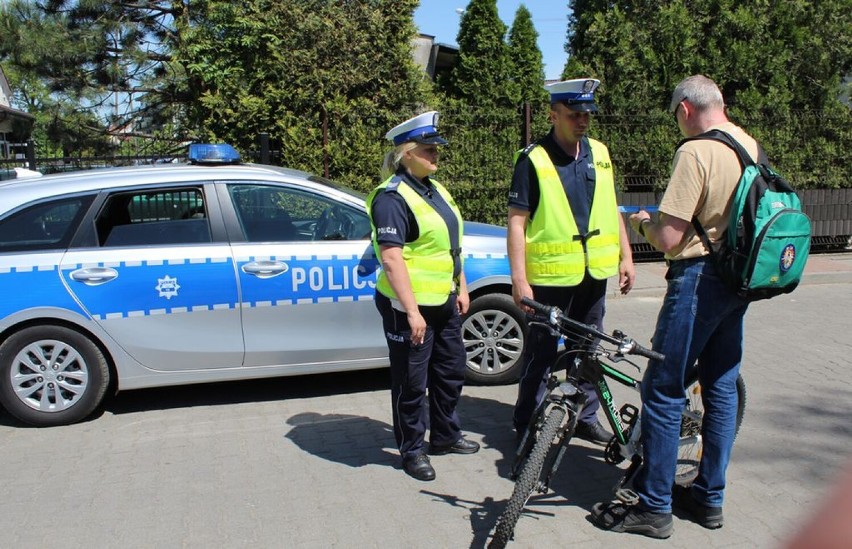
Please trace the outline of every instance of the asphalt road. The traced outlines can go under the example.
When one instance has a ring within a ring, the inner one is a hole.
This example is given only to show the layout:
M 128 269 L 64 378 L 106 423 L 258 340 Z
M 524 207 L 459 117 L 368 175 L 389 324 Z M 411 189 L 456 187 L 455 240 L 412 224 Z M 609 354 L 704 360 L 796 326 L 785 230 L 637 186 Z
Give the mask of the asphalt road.
M 0 548 L 342 547 L 483 547 L 512 487 L 507 475 L 513 447 L 510 417 L 517 386 L 465 387 L 460 408 L 464 429 L 484 447 L 475 455 L 434 457 L 437 479 L 430 483 L 415 482 L 400 470 L 392 436 L 387 370 L 135 391 L 113 397 L 99 416 L 78 425 L 45 429 L 24 428 L 0 411 Z M 605 463 L 599 448 L 581 441 L 571 448 L 550 494 L 534 497 L 516 529 L 515 547 L 575 546 L 588 547 L 711 547 L 776 548 L 806 521 L 852 455 L 852 345 L 848 321 L 852 292 L 852 277 L 833 276 L 801 287 L 793 294 L 754 304 L 747 315 L 745 380 L 749 391 L 745 416 L 730 468 L 725 527 L 714 532 L 676 518 L 674 535 L 666 542 L 599 531 L 586 518 L 593 503 L 607 498 L 621 471 Z M 608 301 L 607 330 L 619 328 L 642 342 L 650 339 L 661 295 L 650 287 L 627 298 L 613 297 Z M 635 400 L 635 395 L 618 392 L 617 397 Z

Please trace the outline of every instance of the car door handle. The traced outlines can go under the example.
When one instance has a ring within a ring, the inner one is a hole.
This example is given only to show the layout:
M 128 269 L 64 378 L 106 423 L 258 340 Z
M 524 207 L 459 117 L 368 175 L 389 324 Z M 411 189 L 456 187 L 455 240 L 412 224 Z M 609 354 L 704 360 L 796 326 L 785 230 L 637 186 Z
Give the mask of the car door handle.
M 253 275 L 262 278 L 271 278 L 287 272 L 289 268 L 286 263 L 278 261 L 265 261 L 257 261 L 244 264 L 241 269 L 244 273 Z
M 72 271 L 69 275 L 71 279 L 92 286 L 103 284 L 117 278 L 119 273 L 115 269 L 103 267 L 92 267 L 90 268 L 85 268 Z

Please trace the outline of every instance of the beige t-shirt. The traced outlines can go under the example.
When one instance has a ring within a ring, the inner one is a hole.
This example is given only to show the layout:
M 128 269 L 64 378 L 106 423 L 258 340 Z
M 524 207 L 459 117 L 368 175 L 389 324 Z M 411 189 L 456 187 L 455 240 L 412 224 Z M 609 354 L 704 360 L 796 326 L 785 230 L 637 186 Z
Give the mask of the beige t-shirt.
M 672 174 L 659 207 L 660 213 L 691 222 L 680 244 L 665 255 L 666 259 L 676 260 L 700 257 L 708 253 L 691 224 L 692 217 L 696 216 L 712 243 L 717 242 L 727 229 L 729 212 L 733 194 L 742 173 L 742 169 L 735 152 L 726 145 L 716 141 L 702 139 L 687 142 L 676 151 L 673 162 Z M 741 144 L 754 160 L 759 155 L 756 141 L 730 121 L 710 128 L 725 131 Z

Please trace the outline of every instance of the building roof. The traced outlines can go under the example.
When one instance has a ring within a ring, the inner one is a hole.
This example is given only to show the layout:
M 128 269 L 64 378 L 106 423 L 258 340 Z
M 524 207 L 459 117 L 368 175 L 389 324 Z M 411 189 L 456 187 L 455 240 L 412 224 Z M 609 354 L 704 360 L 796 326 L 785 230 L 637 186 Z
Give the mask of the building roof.
M 13 127 L 12 123 L 16 121 L 26 122 L 31 126 L 36 117 L 23 111 L 12 108 L 10 101 L 12 93 L 9 83 L 3 72 L 2 67 L 0 67 L 0 133 L 4 134 L 11 132 Z
M 434 35 L 420 34 L 413 41 L 414 50 L 413 55 L 415 61 L 433 80 L 436 74 L 452 70 L 456 63 L 459 51 L 457 47 L 442 43 L 436 43 Z

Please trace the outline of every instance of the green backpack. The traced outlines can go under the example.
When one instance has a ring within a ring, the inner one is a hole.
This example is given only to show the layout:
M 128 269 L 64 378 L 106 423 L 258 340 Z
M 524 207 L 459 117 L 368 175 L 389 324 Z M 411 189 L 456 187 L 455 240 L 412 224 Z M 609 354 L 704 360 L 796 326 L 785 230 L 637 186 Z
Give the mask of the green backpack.
M 736 152 L 743 170 L 733 198 L 728 228 L 723 237 L 719 252 L 714 252 L 706 232 L 694 216 L 692 223 L 705 246 L 711 251 L 721 275 L 738 295 L 750 301 L 765 299 L 793 291 L 800 282 L 809 254 L 811 239 L 811 220 L 802 212 L 800 199 L 790 185 L 770 167 L 764 151 L 759 147 L 758 163 L 754 162 L 740 144 L 728 134 L 719 130 L 711 130 L 698 136 L 685 139 L 680 143 L 695 139 L 711 139 L 725 144 Z

